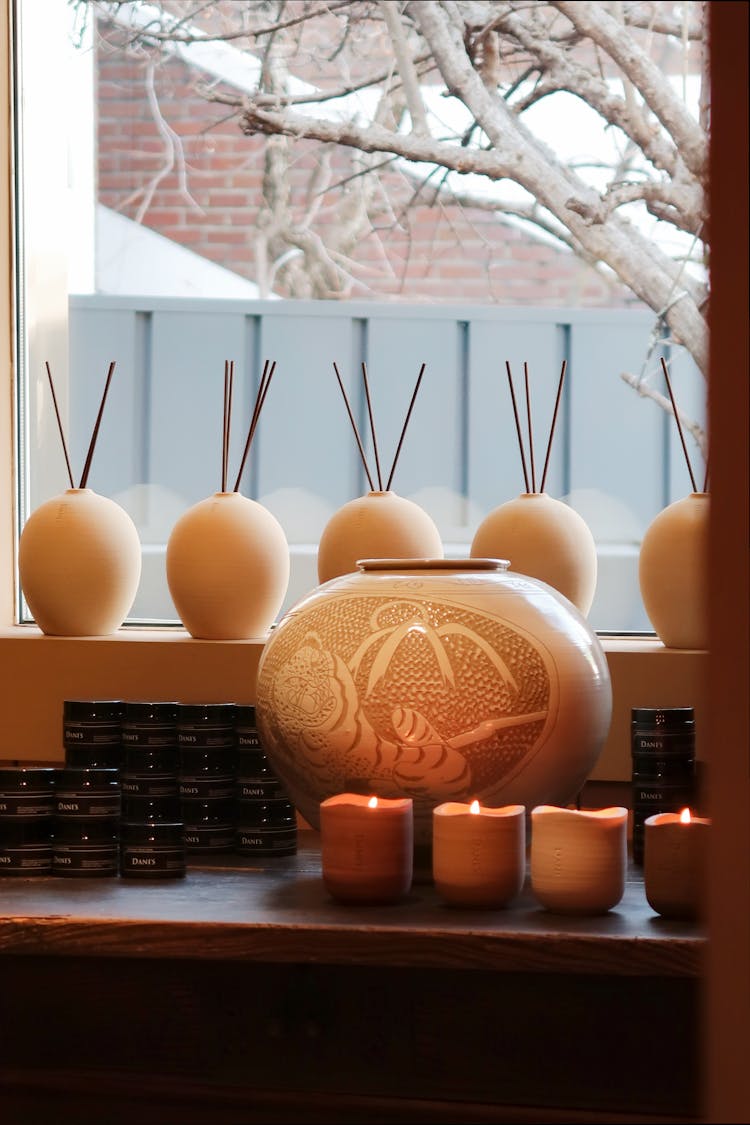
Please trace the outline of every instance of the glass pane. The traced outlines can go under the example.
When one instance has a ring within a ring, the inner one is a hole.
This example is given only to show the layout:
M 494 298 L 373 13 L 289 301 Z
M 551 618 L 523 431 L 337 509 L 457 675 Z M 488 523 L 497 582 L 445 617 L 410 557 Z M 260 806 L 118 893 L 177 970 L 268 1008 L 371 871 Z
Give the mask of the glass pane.
M 677 266 L 662 310 L 638 298 L 638 262 L 623 244 L 623 279 L 569 249 L 559 220 L 508 177 L 466 176 L 392 153 L 263 133 L 242 114 L 260 87 L 259 115 L 280 90 L 337 129 L 345 114 L 353 132 L 368 124 L 377 101 L 385 125 L 400 111 L 405 136 L 421 103 L 436 153 L 458 136 L 467 150 L 494 148 L 457 97 L 449 98 L 425 48 L 429 29 L 403 24 L 405 39 L 354 4 L 309 19 L 313 6 L 294 5 L 264 54 L 277 9 L 267 4 L 117 4 L 19 0 L 24 383 L 23 513 L 27 513 L 69 484 L 45 365 L 53 375 L 74 483 L 79 483 L 111 361 L 116 363 L 87 482 L 131 513 L 143 543 L 143 573 L 132 619 L 177 621 L 163 564 L 168 533 L 184 510 L 222 487 L 222 421 L 225 360 L 235 362 L 227 487 L 238 473 L 265 360 L 277 365 L 239 486 L 278 516 L 292 549 L 292 577 L 284 609 L 317 583 L 316 542 L 333 512 L 370 487 L 333 367 L 340 369 L 371 476 L 422 505 L 436 522 L 448 555 L 467 555 L 479 524 L 492 509 L 526 490 L 518 430 L 534 482 L 581 513 L 597 543 L 598 581 L 589 620 L 600 631 L 650 631 L 637 584 L 642 534 L 663 507 L 692 489 L 659 360 L 667 358 L 699 490 L 703 485 L 704 378 L 689 348 L 663 339 L 670 310 L 705 281 L 699 238 L 668 223 L 670 200 L 649 211 L 641 197 L 616 211 L 654 250 L 639 261 L 643 273 L 671 254 Z M 520 44 L 493 32 L 473 42 L 474 61 L 496 62 L 503 99 L 567 168 L 572 191 L 631 191 L 647 181 L 672 182 L 637 154 L 623 133 L 571 92 L 542 93 Z M 699 113 L 702 39 L 694 32 L 701 6 L 662 4 L 650 27 L 621 27 L 658 65 L 694 123 Z M 609 64 L 604 73 L 567 44 L 559 65 L 587 65 L 597 91 L 641 113 L 638 90 Z M 383 77 L 402 68 L 417 86 L 384 95 Z M 361 363 L 367 364 L 378 454 L 376 462 Z M 674 174 L 698 197 L 700 184 L 683 162 Z M 522 424 L 516 425 L 506 364 L 510 365 Z M 408 409 L 422 364 L 426 369 L 411 416 Z M 394 45 L 405 42 L 413 65 L 403 64 Z M 528 5 L 516 4 L 512 18 L 528 21 Z M 550 51 L 565 44 L 550 27 Z M 664 160 L 677 160 L 664 133 Z

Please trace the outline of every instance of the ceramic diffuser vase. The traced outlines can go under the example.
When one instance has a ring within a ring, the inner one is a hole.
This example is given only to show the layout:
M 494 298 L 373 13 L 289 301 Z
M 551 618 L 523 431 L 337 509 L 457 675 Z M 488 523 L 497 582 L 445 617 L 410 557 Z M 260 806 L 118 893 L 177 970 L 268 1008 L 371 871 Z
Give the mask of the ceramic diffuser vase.
M 135 524 L 125 510 L 112 500 L 86 487 L 105 403 L 115 365 L 113 361 L 110 366 L 79 486 L 75 486 L 49 365 L 47 371 L 70 484 L 70 489 L 37 507 L 25 523 L 19 541 L 19 571 L 21 588 L 33 618 L 43 633 L 56 636 L 104 636 L 116 631 L 124 621 L 135 599 L 141 572 L 141 545 Z
M 425 368 L 422 364 L 413 392 L 389 475 L 384 487 L 373 415 L 366 364 L 362 364 L 363 383 L 367 402 L 376 468 L 376 478 L 370 471 L 362 442 L 338 367 L 334 362 L 334 368 L 349 417 L 370 488 L 369 492 L 343 505 L 328 521 L 320 537 L 317 560 L 318 580 L 322 583 L 356 570 L 358 560 L 365 558 L 441 558 L 444 552 L 440 534 L 432 518 L 418 504 L 391 491 L 391 484 L 409 421 Z
M 318 550 L 318 578 L 321 583 L 356 570 L 359 559 L 382 557 L 404 558 L 421 557 L 428 558 L 443 557 L 443 547 L 439 532 L 431 517 L 416 503 L 391 491 L 372 491 L 343 505 L 328 521 L 320 538 Z
M 662 358 L 662 365 L 693 490 L 691 494 L 669 505 L 656 516 L 644 534 L 639 555 L 639 585 L 646 613 L 658 636 L 666 647 L 681 649 L 708 649 L 707 562 L 710 505 L 707 472 L 702 493 L 698 491 L 666 365 Z
M 479 525 L 473 539 L 470 552 L 472 557 L 508 557 L 513 570 L 548 583 L 565 596 L 585 615 L 589 612 L 595 595 L 597 575 L 597 556 L 594 538 L 586 522 L 572 507 L 544 492 L 522 494 L 492 510 Z
M 72 488 L 38 507 L 25 523 L 19 542 L 19 567 L 21 587 L 35 622 L 45 634 L 59 636 L 104 636 L 116 631 L 126 618 L 135 598 L 141 573 L 141 546 L 137 530 L 131 518 L 118 504 L 88 488 Z
M 225 363 L 221 491 L 187 509 L 174 526 L 167 542 L 166 568 L 169 590 L 183 625 L 193 637 L 214 640 L 231 640 L 263 637 L 269 630 L 282 605 L 288 587 L 290 567 L 289 548 L 284 531 L 274 515 L 261 504 L 244 496 L 238 491 L 241 478 L 275 366 L 266 363 L 260 381 L 241 463 L 233 491 L 226 490 L 234 365 Z
M 515 418 L 526 491 L 489 512 L 475 532 L 470 551 L 472 557 L 508 557 L 512 571 L 533 577 L 550 585 L 570 600 L 583 615 L 588 614 L 594 599 L 597 577 L 597 554 L 594 538 L 586 522 L 572 507 L 544 492 L 552 442 L 566 368 L 563 361 L 539 492 L 536 487 L 527 365 L 524 364 L 526 391 L 530 474 L 528 470 L 510 367 L 506 365 Z

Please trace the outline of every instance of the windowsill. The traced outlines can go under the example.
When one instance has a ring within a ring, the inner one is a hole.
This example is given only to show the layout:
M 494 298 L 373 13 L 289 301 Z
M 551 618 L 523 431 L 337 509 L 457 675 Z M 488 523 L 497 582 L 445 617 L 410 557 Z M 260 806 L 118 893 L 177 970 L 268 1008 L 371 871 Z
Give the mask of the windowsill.
M 344 910 L 329 898 L 321 878 L 320 838 L 316 832 L 300 829 L 297 854 L 285 858 L 250 855 L 189 856 L 187 880 L 160 880 L 158 896 L 150 893 L 153 888 L 135 880 L 107 880 L 107 896 L 102 896 L 102 880 L 81 880 L 72 900 L 69 880 L 52 877 L 9 883 L 0 910 L 0 947 L 4 954 L 132 956 L 136 927 L 138 956 L 209 958 L 296 962 L 302 950 L 307 963 L 398 964 L 449 969 L 461 964 L 468 970 L 570 972 L 632 976 L 640 973 L 696 978 L 700 972 L 705 935 L 701 923 L 658 918 L 645 899 L 642 868 L 629 865 L 622 901 L 608 914 L 583 918 L 546 913 L 532 895 L 528 875 L 522 893 L 501 912 L 478 910 L 468 926 L 465 911 L 445 909 L 431 881 L 416 881 L 406 901 L 395 906 L 347 905 Z M 29 919 L 48 921 L 42 932 L 29 927 Z M 400 935 L 396 947 L 393 942 L 394 928 Z
M 128 626 L 107 637 L 68 638 L 44 636 L 34 624 L 0 628 L 0 702 L 4 736 L 0 757 L 7 760 L 54 761 L 63 759 L 61 732 L 62 702 L 69 698 L 175 699 L 184 702 L 253 701 L 258 662 L 266 638 L 236 641 L 197 640 L 180 627 L 163 628 Z M 705 734 L 707 655 L 706 651 L 666 649 L 656 637 L 645 635 L 600 637 L 609 665 L 613 691 L 612 719 L 609 736 L 589 779 L 595 781 L 626 781 L 631 777 L 630 742 L 630 709 L 635 706 L 692 706 L 696 709 L 697 757 L 704 760 L 703 741 Z

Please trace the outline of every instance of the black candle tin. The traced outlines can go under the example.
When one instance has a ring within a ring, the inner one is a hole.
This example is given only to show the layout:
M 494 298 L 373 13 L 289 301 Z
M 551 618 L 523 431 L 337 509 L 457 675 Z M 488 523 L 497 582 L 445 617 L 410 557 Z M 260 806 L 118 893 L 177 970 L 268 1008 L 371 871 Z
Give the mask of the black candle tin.
M 184 876 L 186 871 L 186 851 L 184 826 L 182 822 L 138 823 L 123 821 L 120 827 L 120 874 L 125 877 L 138 878 L 172 878 Z
M 54 812 L 54 798 L 57 770 L 53 767 L 0 767 L 0 818 L 15 817 L 50 817 Z
M 124 764 L 127 764 L 127 752 L 129 748 L 147 749 L 170 748 L 177 750 L 177 722 L 178 704 L 173 702 L 127 701 L 123 704 L 122 728 L 122 742 L 125 754 Z
M 236 778 L 236 755 L 233 747 L 191 746 L 180 747 L 179 792 L 181 797 L 203 800 L 234 797 Z
M 52 869 L 52 826 L 53 822 L 51 817 L 19 817 L 8 817 L 0 820 L 0 876 L 32 876 L 49 874 Z
M 121 726 L 124 704 L 119 700 L 66 700 L 63 704 L 63 744 L 65 751 L 65 763 L 71 767 L 106 768 L 119 768 L 121 759 Z
M 55 795 L 55 814 L 58 819 L 73 817 L 101 818 L 118 817 L 120 813 L 120 794 L 119 771 L 115 769 L 91 768 L 66 768 L 59 771 Z
M 119 822 L 113 818 L 71 817 L 56 820 L 54 832 L 52 867 L 53 874 L 74 877 L 116 875 L 118 870 L 118 852 Z
M 294 806 L 286 799 L 266 801 L 239 801 L 237 807 L 237 828 L 235 836 L 235 847 L 238 853 L 264 855 L 285 855 L 294 854 L 297 849 L 297 824 Z
M 644 858 L 645 820 L 652 815 L 664 812 L 678 812 L 695 803 L 695 733 L 694 710 L 691 706 L 670 708 L 633 708 L 631 714 L 632 784 L 633 806 L 633 860 L 642 865 Z
M 172 795 L 134 795 L 123 791 L 121 810 L 121 820 L 137 823 L 166 822 L 178 822 L 182 820 L 181 802 L 176 793 Z
M 234 747 L 234 727 L 235 705 L 231 703 L 213 703 L 209 704 L 178 704 L 177 715 L 177 738 L 180 749 L 191 748 L 225 748 L 229 749 Z
M 257 728 L 255 707 L 251 705 L 237 704 L 235 708 L 234 724 L 235 736 L 235 743 L 239 751 L 248 750 L 262 750 L 259 732 Z
M 184 823 L 186 846 L 189 852 L 207 852 L 230 851 L 234 848 L 236 805 L 234 800 L 200 800 L 188 799 L 181 801 L 182 819 Z

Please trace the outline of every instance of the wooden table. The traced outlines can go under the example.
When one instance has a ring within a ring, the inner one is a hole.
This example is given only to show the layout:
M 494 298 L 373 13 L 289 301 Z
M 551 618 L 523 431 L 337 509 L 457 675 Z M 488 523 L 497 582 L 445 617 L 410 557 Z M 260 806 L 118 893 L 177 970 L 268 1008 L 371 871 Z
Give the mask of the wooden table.
M 190 867 L 184 880 L 65 879 L 58 877 L 0 881 L 0 1116 L 4 1125 L 49 1123 L 222 1125 L 282 1121 L 674 1121 L 699 1118 L 699 982 L 705 940 L 694 924 L 665 922 L 649 909 L 638 870 L 632 871 L 621 906 L 601 918 L 567 919 L 543 912 L 527 891 L 511 910 L 461 912 L 444 906 L 430 884 L 416 884 L 408 900 L 389 907 L 344 907 L 330 900 L 322 884 L 317 836 L 303 831 L 297 856 L 263 861 L 234 857 Z

